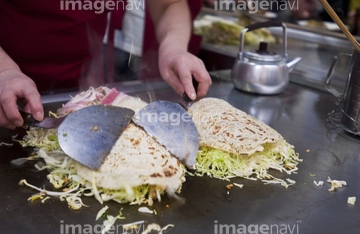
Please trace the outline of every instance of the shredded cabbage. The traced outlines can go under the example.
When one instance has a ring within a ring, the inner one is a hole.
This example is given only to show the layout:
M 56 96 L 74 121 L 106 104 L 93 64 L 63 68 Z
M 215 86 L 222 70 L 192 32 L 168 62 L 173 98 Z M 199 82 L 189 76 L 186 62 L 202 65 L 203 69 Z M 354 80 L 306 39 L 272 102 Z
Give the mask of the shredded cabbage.
M 12 147 L 13 145 L 13 143 L 0 142 L 0 147 L 4 146 L 8 147 Z
M 159 233 L 160 234 L 161 234 L 165 231 L 170 228 L 173 228 L 174 226 L 173 224 L 169 224 L 165 226 L 162 229 L 160 225 L 155 223 L 152 223 L 148 225 L 146 229 L 142 232 L 142 234 L 146 234 L 153 233 L 153 231 L 155 231 Z
M 103 224 L 104 228 L 103 228 L 101 233 L 104 234 L 111 229 L 116 221 L 116 220 L 121 219 L 119 220 L 124 219 L 126 218 L 122 215 L 122 209 L 120 209 L 119 214 L 116 216 L 115 217 L 111 215 L 107 215 L 107 219 L 103 221 Z
M 213 148 L 207 147 L 201 147 L 197 156 L 195 176 L 202 176 L 206 175 L 215 178 L 226 180 L 235 177 L 240 177 L 255 180 L 260 179 L 264 184 L 275 183 L 280 184 L 286 187 L 295 183 L 295 181 L 288 179 L 283 179 L 277 178 L 269 173 L 269 169 L 273 169 L 280 172 L 284 172 L 289 175 L 292 173 L 296 172 L 298 163 L 302 161 L 294 150 L 292 145 L 288 144 L 285 140 L 282 139 L 275 144 L 269 143 L 263 145 L 264 149 L 262 152 L 257 152 L 251 155 L 237 155 Z
M 60 149 L 57 136 L 57 129 L 50 129 L 34 128 L 34 127 L 27 131 L 27 134 L 21 142 L 20 140 L 20 144 L 24 147 L 30 146 L 35 147 L 39 149 L 46 149 L 47 151 L 51 151 Z
M 343 180 L 332 180 L 329 176 L 327 182 L 328 182 L 331 184 L 331 188 L 328 190 L 331 191 L 331 192 L 337 190 L 335 189 L 340 188 L 347 185 L 347 182 Z

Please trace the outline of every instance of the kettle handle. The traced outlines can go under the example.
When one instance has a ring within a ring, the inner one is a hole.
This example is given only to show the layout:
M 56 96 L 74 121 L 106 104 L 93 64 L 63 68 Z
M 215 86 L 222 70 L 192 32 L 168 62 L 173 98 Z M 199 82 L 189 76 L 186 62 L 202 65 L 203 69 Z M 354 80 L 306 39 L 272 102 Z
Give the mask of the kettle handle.
M 287 33 L 286 29 L 287 29 L 286 25 L 282 22 L 277 20 L 268 20 L 270 21 L 259 22 L 255 23 L 244 28 L 241 32 L 240 39 L 239 58 L 241 60 L 242 60 L 242 56 L 244 45 L 244 43 L 245 33 L 248 32 L 258 29 L 262 28 L 275 27 L 282 27 L 283 29 L 283 42 L 282 57 L 285 59 L 287 59 Z
M 335 96 L 336 98 L 340 99 L 342 98 L 342 94 L 333 87 L 330 82 L 333 76 L 334 69 L 338 61 L 338 59 L 342 57 L 343 56 L 352 56 L 351 54 L 345 53 L 338 53 L 334 58 L 331 64 L 326 78 L 325 85 L 325 89 Z

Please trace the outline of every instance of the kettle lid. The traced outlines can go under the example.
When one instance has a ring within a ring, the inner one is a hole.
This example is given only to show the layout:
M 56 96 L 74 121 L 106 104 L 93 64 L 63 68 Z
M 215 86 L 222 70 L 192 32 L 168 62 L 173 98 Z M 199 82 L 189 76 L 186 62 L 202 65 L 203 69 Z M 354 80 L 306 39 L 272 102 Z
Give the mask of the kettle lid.
M 260 42 L 258 50 L 254 51 L 245 51 L 244 53 L 244 57 L 245 57 L 252 60 L 267 62 L 277 62 L 282 60 L 283 59 L 282 56 L 281 56 L 275 52 L 271 51 L 268 51 L 268 43 L 266 42 Z

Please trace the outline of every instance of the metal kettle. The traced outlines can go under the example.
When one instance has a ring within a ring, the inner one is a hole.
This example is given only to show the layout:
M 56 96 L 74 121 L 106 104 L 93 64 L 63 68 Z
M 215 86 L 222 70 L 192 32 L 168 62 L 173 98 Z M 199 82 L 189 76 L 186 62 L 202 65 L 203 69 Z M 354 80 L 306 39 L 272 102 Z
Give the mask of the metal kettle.
M 300 56 L 290 60 L 287 59 L 287 38 L 286 25 L 279 21 L 267 21 L 265 22 L 255 23 L 243 29 L 240 36 L 240 46 L 238 56 L 232 69 L 232 75 L 231 73 L 232 80 L 236 88 L 240 90 L 252 93 L 269 95 L 272 94 L 280 94 L 285 88 L 289 81 L 289 74 L 301 59 Z M 243 50 L 245 33 L 254 30 L 265 27 L 274 27 L 280 25 L 283 29 L 283 36 L 282 55 L 267 50 L 267 42 L 261 42 L 257 51 L 252 52 Z

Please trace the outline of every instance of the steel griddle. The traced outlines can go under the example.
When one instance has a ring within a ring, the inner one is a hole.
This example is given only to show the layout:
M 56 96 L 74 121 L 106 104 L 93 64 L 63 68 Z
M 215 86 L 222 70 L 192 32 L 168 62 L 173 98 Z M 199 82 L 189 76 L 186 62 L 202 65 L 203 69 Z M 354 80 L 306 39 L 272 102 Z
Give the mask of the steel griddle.
M 294 233 L 360 233 L 360 138 L 349 135 L 327 123 L 327 114 L 335 108 L 335 99 L 329 94 L 317 90 L 294 84 L 290 84 L 282 94 L 277 96 L 257 96 L 236 91 L 231 82 L 214 82 L 208 96 L 225 99 L 238 108 L 247 112 L 264 121 L 278 131 L 290 143 L 294 145 L 296 150 L 304 161 L 299 166 L 298 174 L 289 177 L 298 183 L 288 188 L 277 185 L 265 185 L 260 182 L 238 179 L 231 180 L 245 185 L 242 189 L 236 187 L 227 191 L 226 186 L 229 182 L 210 178 L 187 177 L 180 196 L 186 199 L 184 203 L 164 195 L 162 203 L 155 203 L 152 209 L 157 210 L 157 215 L 142 214 L 137 211 L 138 207 L 112 202 L 105 203 L 110 207 L 109 214 L 116 215 L 121 207 L 126 220 L 117 220 L 116 225 L 142 220 L 148 224 L 154 222 L 161 225 L 174 224 L 174 228 L 165 233 L 186 234 L 237 233 L 235 228 L 247 227 L 246 233 L 252 233 L 256 227 L 291 228 Z M 17 146 L 9 148 L 0 146 L 0 206 L 0 233 L 54 234 L 75 233 L 68 229 L 69 225 L 78 225 L 77 228 L 93 227 L 92 233 L 100 233 L 99 226 L 103 221 L 95 221 L 96 214 L 102 206 L 92 197 L 83 199 L 84 203 L 90 206 L 77 211 L 70 210 L 65 203 L 54 197 L 44 203 L 37 201 L 31 203 L 26 199 L 36 192 L 28 187 L 19 186 L 18 182 L 22 179 L 41 187 L 52 188 L 46 178 L 46 172 L 38 172 L 31 161 L 20 167 L 15 167 L 10 164 L 10 160 L 28 155 L 30 151 Z M 177 97 L 169 87 L 163 83 L 152 83 L 150 89 L 148 84 L 135 83 L 130 85 L 121 85 L 118 89 L 145 99 L 149 96 L 146 90 L 152 89 L 157 98 L 175 101 Z M 348 186 L 333 192 L 327 191 L 330 187 L 326 181 L 328 176 L 334 179 L 347 181 Z M 12 135 L 17 134 L 19 138 L 24 134 L 24 130 L 14 131 L 0 129 L 0 141 L 10 142 Z M 355 196 L 359 199 L 355 206 L 346 204 L 348 196 Z M 59 107 L 61 101 L 47 103 L 46 107 L 53 110 Z M 324 180 L 325 185 L 317 188 L 312 181 Z M 121 227 L 117 227 L 112 233 L 121 233 Z M 66 100 L 68 96 L 64 94 L 60 99 Z M 281 233 L 274 229 L 272 233 Z M 286 233 L 291 233 L 289 228 Z

